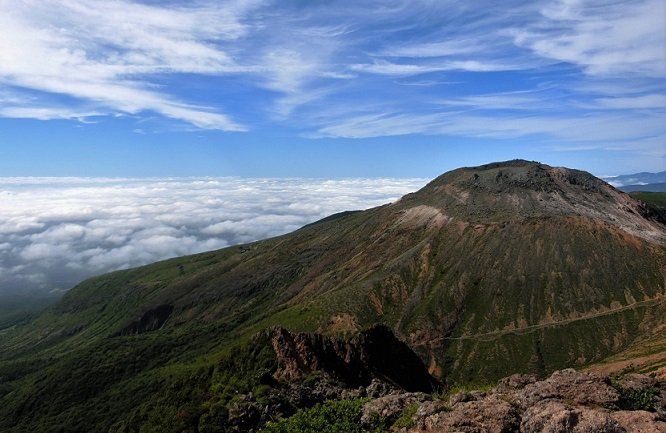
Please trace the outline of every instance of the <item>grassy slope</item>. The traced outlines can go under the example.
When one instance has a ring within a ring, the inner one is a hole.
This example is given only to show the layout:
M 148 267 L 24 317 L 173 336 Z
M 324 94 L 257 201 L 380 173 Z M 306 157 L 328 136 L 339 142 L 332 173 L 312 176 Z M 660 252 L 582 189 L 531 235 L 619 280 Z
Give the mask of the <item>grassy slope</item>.
M 623 371 L 628 372 L 628 371 L 653 374 L 658 378 L 662 380 L 666 380 L 666 326 L 661 326 L 654 330 L 649 334 L 640 338 L 635 341 L 627 348 L 619 353 L 613 355 L 599 363 L 594 364 L 588 368 L 610 374 Z

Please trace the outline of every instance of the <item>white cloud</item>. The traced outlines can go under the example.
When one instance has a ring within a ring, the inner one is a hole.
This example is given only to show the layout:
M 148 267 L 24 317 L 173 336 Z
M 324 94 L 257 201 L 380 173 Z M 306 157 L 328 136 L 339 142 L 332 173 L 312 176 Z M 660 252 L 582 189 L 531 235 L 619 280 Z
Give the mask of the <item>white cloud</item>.
M 66 107 L 39 107 L 17 106 L 7 106 L 5 107 L 0 107 L 0 117 L 15 118 L 25 118 L 42 120 L 63 119 L 74 119 L 81 120 L 100 115 L 100 112 L 90 111 L 80 111 L 72 110 Z
M 597 119 L 596 110 L 614 110 L 625 114 L 616 118 L 629 127 L 638 123 L 635 110 L 663 110 L 666 67 L 664 0 L 614 1 L 590 0 L 479 2 L 381 0 L 361 2 L 285 2 L 245 0 L 143 3 L 127 0 L 0 0 L 0 117 L 87 120 L 108 115 L 162 115 L 198 128 L 243 131 L 251 128 L 250 120 L 284 122 L 306 136 L 364 137 L 403 134 L 443 134 L 509 137 L 556 131 L 543 125 L 571 125 L 577 116 Z M 541 110 L 532 117 L 497 117 L 477 131 L 467 128 L 479 122 L 470 116 L 461 117 L 462 127 L 451 125 L 452 114 L 432 113 L 443 105 L 462 110 Z M 187 93 L 185 74 L 191 74 L 193 83 L 203 76 L 216 95 L 208 99 L 200 89 Z M 487 94 L 492 88 L 529 91 L 533 94 Z M 562 99 L 549 105 L 552 95 L 535 93 L 549 86 Z M 226 101 L 221 95 L 233 86 L 233 99 Z M 587 128 L 579 128 L 581 141 L 588 138 Z M 141 125 L 133 130 L 139 135 L 150 130 Z
M 444 62 L 424 64 L 398 64 L 382 60 L 378 60 L 370 64 L 356 64 L 350 65 L 350 69 L 354 71 L 384 75 L 407 76 L 435 72 L 461 70 L 459 71 L 479 72 L 502 71 L 522 69 L 522 67 L 505 63 L 488 61 L 470 60 L 455 60 Z
M 240 21 L 258 2 L 227 2 L 224 7 L 208 7 L 172 8 L 144 5 L 128 1 L 70 0 L 27 0 L 20 2 L 0 1 L 0 83 L 78 98 L 81 109 L 54 106 L 46 107 L 35 102 L 4 107 L 0 112 L 4 117 L 31 117 L 39 119 L 72 118 L 115 112 L 134 114 L 148 110 L 204 128 L 237 131 L 246 129 L 215 110 L 181 101 L 167 94 L 158 92 L 149 81 L 144 81 L 144 74 L 169 73 L 234 73 L 244 69 L 238 65 L 212 41 L 227 40 L 232 41 L 244 35 L 248 28 Z
M 640 96 L 628 97 L 600 98 L 595 101 L 598 107 L 610 109 L 666 109 L 666 94 L 649 94 Z
M 477 40 L 463 39 L 448 40 L 433 42 L 426 42 L 418 44 L 404 45 L 396 47 L 392 47 L 385 50 L 382 54 L 388 57 L 411 57 L 415 58 L 428 57 L 446 57 L 454 55 L 477 53 L 484 51 L 488 47 Z
M 509 92 L 493 94 L 476 95 L 458 98 L 445 99 L 437 102 L 443 105 L 458 107 L 466 107 L 478 110 L 531 110 L 547 108 L 551 106 L 550 95 L 538 91 L 528 92 L 523 91 L 517 92 Z
M 117 269 L 144 264 L 166 258 L 210 250 L 282 234 L 339 211 L 366 208 L 386 203 L 422 186 L 426 180 L 412 179 L 348 179 L 344 180 L 212 178 L 186 179 L 0 178 L 0 269 L 0 292 L 8 290 L 47 290 L 67 288 L 86 277 Z
M 666 4 L 663 0 L 621 1 L 609 3 L 602 2 L 565 0 L 546 7 L 542 10 L 543 19 L 529 28 L 514 30 L 515 43 L 520 46 L 529 48 L 540 56 L 580 65 L 589 75 L 609 75 L 626 74 L 662 78 L 666 73 L 666 51 L 664 43 L 666 39 Z
M 413 134 L 446 135 L 501 139 L 508 139 L 536 135 L 545 135 L 561 143 L 562 148 L 574 142 L 587 143 L 588 148 L 604 149 L 608 147 L 609 143 L 623 141 L 625 146 L 633 146 L 636 141 L 649 137 L 663 137 L 665 127 L 662 116 L 628 116 L 605 114 L 587 114 L 575 117 L 570 115 L 551 116 L 523 114 L 513 115 L 474 115 L 464 112 L 441 112 L 424 115 L 403 113 L 381 115 L 365 115 L 350 117 L 323 127 L 319 131 L 319 137 L 336 137 L 359 138 Z

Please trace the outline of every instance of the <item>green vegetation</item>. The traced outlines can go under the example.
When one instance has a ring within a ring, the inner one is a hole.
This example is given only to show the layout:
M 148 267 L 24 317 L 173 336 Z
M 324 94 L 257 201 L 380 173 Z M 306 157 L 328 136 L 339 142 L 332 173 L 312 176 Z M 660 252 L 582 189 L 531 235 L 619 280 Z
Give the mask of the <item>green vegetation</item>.
M 74 353 L 43 369 L 25 368 L 25 379 L 19 388 L 13 379 L 0 374 L 4 388 L 3 406 L 0 410 L 0 432 L 56 432 L 63 428 L 67 431 L 152 432 L 182 432 L 189 431 L 224 432 L 229 412 L 238 396 L 251 392 L 260 397 L 265 386 L 262 381 L 275 364 L 274 354 L 266 337 L 259 336 L 251 341 L 230 347 L 216 360 L 202 359 L 195 363 L 168 362 L 169 357 L 178 351 L 176 347 L 187 344 L 185 339 L 145 337 L 139 336 L 108 339 L 105 346 Z M 138 339 L 144 339 L 143 344 L 136 344 Z M 26 412 L 26 417 L 15 416 Z
M 288 418 L 269 423 L 260 433 L 364 433 L 368 432 L 381 433 L 385 431 L 381 420 L 377 418 L 373 426 L 361 426 L 361 409 L 366 400 L 339 400 L 337 401 L 329 401 L 323 404 L 319 404 L 310 409 L 300 410 L 294 415 Z
M 446 389 L 439 392 L 434 393 L 432 397 L 436 400 L 444 402 L 448 402 L 451 397 L 457 394 L 462 392 L 466 393 L 474 391 L 487 392 L 493 389 L 496 385 L 496 383 L 482 382 L 475 382 L 477 383 L 454 384 Z
M 655 387 L 649 387 L 649 388 L 637 390 L 631 389 L 620 389 L 621 398 L 619 403 L 619 407 L 624 410 L 637 410 L 654 411 L 655 399 L 659 394 L 659 389 Z
M 415 426 L 415 423 L 413 419 L 419 407 L 419 404 L 415 403 L 405 408 L 402 413 L 400 417 L 394 422 L 392 427 L 397 428 L 405 428 L 409 429 Z
M 660 393 L 659 387 L 653 386 L 631 388 L 623 387 L 621 379 L 627 374 L 635 372 L 636 367 L 630 366 L 610 376 L 611 380 L 611 385 L 620 393 L 620 399 L 617 406 L 622 410 L 635 410 L 654 411 L 656 402 Z
M 631 192 L 630 195 L 635 198 L 644 202 L 658 206 L 662 208 L 666 208 L 666 192 Z

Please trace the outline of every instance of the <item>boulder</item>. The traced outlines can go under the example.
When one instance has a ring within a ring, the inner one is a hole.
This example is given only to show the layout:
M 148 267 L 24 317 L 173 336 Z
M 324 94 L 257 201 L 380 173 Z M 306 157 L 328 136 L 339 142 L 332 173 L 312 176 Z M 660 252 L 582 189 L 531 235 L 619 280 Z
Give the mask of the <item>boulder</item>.
M 378 415 L 386 420 L 390 425 L 399 418 L 405 409 L 415 403 L 421 403 L 431 399 L 429 395 L 424 393 L 401 393 L 388 395 L 372 400 L 364 405 L 362 409 L 362 415 L 361 420 L 362 424 L 366 425 L 370 424 L 373 418 Z
M 611 417 L 607 411 L 587 408 L 579 406 L 573 407 L 556 400 L 542 400 L 526 410 L 522 417 L 520 428 L 520 433 L 625 433 L 625 431 L 616 420 Z
M 496 388 L 496 391 L 502 393 L 509 393 L 518 390 L 524 389 L 526 386 L 537 382 L 537 378 L 536 375 L 528 374 L 513 374 L 513 375 L 500 379 Z
M 648 388 L 655 387 L 658 385 L 658 381 L 651 377 L 646 375 L 634 373 L 629 373 L 620 377 L 617 381 L 617 386 L 618 386 L 624 389 L 633 390 L 644 390 Z
M 617 421 L 619 425 L 625 429 L 627 433 L 666 433 L 666 422 L 655 413 L 644 411 L 619 411 L 611 413 L 612 418 Z
M 446 433 L 450 432 L 465 433 L 512 433 L 517 432 L 520 425 L 520 417 L 517 408 L 496 396 L 489 396 L 488 398 L 465 402 L 459 402 L 449 412 L 439 412 L 427 417 L 423 425 L 425 431 L 436 433 Z
M 545 399 L 560 399 L 564 401 L 581 405 L 604 406 L 609 406 L 617 403 L 620 398 L 618 391 L 610 385 L 608 376 L 595 373 L 579 372 L 573 369 L 566 369 L 554 372 L 548 379 L 527 385 L 518 396 L 518 400 L 523 408 L 525 409 Z

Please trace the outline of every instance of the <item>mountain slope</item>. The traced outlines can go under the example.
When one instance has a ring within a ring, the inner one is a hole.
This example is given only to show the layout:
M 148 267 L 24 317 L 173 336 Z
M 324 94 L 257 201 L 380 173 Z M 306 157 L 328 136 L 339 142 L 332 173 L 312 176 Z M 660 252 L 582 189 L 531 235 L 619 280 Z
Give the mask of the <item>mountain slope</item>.
M 291 234 L 238 247 L 165 261 L 88 280 L 70 291 L 59 304 L 29 324 L 0 332 L 0 417 L 28 427 L 40 404 L 38 419 L 70 419 L 78 409 L 84 413 L 111 399 L 124 399 L 147 417 L 159 404 L 145 406 L 164 388 L 191 380 L 215 395 L 234 381 L 221 373 L 232 349 L 267 327 L 278 325 L 294 330 L 341 334 L 353 333 L 383 322 L 418 353 L 434 375 L 449 383 L 485 382 L 516 372 L 545 373 L 559 368 L 592 364 L 622 350 L 665 323 L 666 227 L 660 213 L 585 172 L 524 161 L 511 161 L 450 171 L 398 202 L 361 212 L 341 214 L 307 226 Z M 115 405 L 102 419 L 115 419 L 128 408 Z

